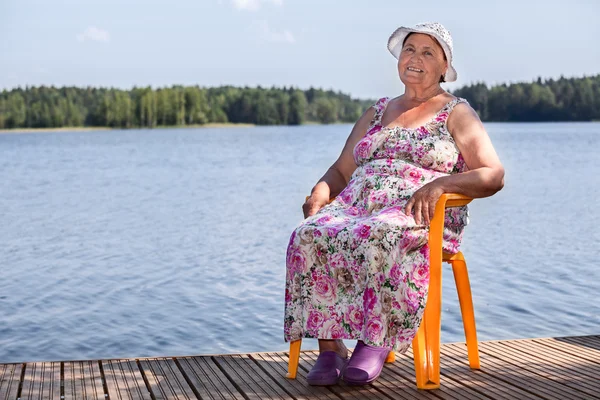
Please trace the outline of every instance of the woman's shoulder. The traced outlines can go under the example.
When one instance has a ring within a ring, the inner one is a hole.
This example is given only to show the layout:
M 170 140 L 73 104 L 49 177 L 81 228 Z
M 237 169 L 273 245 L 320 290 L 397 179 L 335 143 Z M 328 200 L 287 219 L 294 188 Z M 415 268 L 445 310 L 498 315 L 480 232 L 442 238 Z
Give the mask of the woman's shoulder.
M 466 99 L 454 96 L 455 98 L 452 102 L 447 120 L 447 126 L 450 131 L 453 131 L 458 128 L 472 126 L 472 124 L 482 124 L 479 115 L 471 106 Z
M 450 105 L 455 106 L 459 104 L 469 104 L 467 100 L 461 97 L 456 96 L 450 93 L 446 93 L 445 96 L 446 96 L 445 100 L 446 104 L 450 106 Z

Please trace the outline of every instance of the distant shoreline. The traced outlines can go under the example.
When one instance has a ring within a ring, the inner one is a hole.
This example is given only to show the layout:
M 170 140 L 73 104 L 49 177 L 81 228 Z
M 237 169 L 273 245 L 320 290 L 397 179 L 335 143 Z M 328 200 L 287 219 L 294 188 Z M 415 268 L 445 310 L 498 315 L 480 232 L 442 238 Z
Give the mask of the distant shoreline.
M 12 134 L 35 133 L 84 131 L 125 130 L 149 130 L 203 128 L 243 128 L 265 126 L 279 126 L 277 125 L 259 125 L 248 123 L 206 123 L 208 124 L 177 125 L 158 126 L 153 128 L 142 127 L 124 128 L 98 127 L 69 127 L 47 128 L 26 128 L 0 129 L 0 134 Z M 548 124 L 559 123 L 599 123 L 600 120 L 594 120 L 590 121 L 512 121 L 508 122 L 490 121 L 483 121 L 484 124 L 489 123 L 516 124 L 527 124 L 544 123 Z M 329 124 L 322 124 L 318 122 L 311 121 L 307 121 L 299 126 L 316 125 L 331 125 L 350 124 L 346 122 L 336 122 Z M 292 125 L 282 125 L 285 126 L 294 126 Z
M 243 123 L 208 123 L 201 125 L 189 125 L 159 126 L 152 128 L 141 127 L 129 128 L 94 127 L 67 127 L 45 128 L 24 128 L 4 129 L 0 129 L 0 134 L 9 134 L 32 133 L 55 132 L 86 131 L 120 130 L 143 129 L 175 129 L 198 128 L 238 128 L 255 127 L 255 124 Z

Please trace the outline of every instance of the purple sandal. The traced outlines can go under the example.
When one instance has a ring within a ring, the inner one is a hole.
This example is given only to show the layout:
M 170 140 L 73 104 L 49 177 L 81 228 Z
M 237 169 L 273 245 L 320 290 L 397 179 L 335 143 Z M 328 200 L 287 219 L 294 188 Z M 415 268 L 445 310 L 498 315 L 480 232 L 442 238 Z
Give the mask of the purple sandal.
M 313 367 L 307 376 L 307 381 L 309 385 L 318 386 L 322 386 L 333 385 L 337 383 L 347 360 L 334 351 L 327 351 L 320 353 Z
M 343 380 L 350 385 L 366 385 L 376 380 L 380 374 L 390 349 L 385 347 L 379 347 L 367 345 L 359 340 L 347 365 L 343 375 Z

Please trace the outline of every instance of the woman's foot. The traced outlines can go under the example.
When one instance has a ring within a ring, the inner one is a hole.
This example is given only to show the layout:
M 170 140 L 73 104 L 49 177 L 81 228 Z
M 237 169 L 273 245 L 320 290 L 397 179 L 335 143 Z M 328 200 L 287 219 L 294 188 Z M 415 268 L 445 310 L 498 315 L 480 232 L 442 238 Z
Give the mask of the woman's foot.
M 307 381 L 309 385 L 315 385 L 320 386 L 333 385 L 337 383 L 347 361 L 348 350 L 341 340 L 319 340 L 320 353 L 313 367 L 307 376 Z
M 391 348 L 371 346 L 359 341 L 344 371 L 343 378 L 346 383 L 353 385 L 366 385 L 376 380 L 379 376 L 382 370 L 385 361 Z

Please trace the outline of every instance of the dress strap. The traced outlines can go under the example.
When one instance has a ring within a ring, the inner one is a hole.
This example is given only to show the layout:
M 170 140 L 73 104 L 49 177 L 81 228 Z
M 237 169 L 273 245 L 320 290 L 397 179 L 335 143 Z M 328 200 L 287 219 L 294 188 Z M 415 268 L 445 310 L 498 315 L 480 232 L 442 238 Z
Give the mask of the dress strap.
M 375 114 L 371 122 L 371 126 L 374 126 L 382 124 L 381 123 L 382 116 L 385 110 L 390 99 L 389 97 L 383 97 L 378 100 L 373 106 L 375 110 Z
M 454 108 L 457 104 L 464 103 L 468 104 L 467 100 L 463 98 L 457 98 L 447 103 L 440 111 L 435 119 L 435 123 L 440 123 L 440 122 L 445 124 L 450 114 Z
M 447 119 L 449 115 L 453 110 L 455 106 L 461 103 L 469 104 L 467 100 L 463 98 L 457 98 L 455 99 L 447 104 L 446 114 L 447 112 L 446 119 Z

